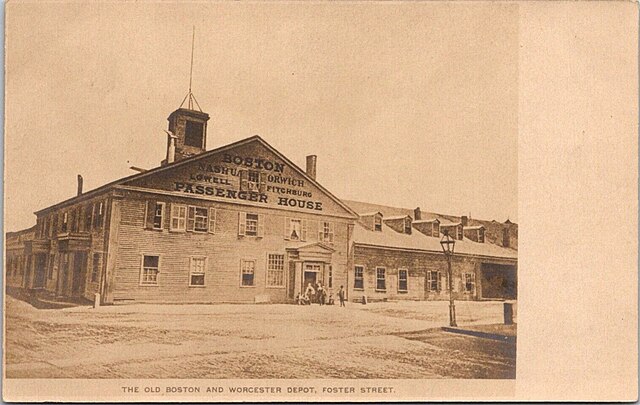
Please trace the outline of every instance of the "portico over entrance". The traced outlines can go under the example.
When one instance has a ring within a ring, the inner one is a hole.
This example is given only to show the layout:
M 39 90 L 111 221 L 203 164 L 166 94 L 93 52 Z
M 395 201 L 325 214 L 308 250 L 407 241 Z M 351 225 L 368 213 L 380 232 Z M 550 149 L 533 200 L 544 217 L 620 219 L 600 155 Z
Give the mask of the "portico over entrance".
M 314 286 L 319 283 L 326 287 L 331 287 L 332 256 L 335 251 L 332 247 L 320 242 L 316 242 L 287 248 L 289 260 L 289 268 L 291 269 L 292 281 L 289 285 L 288 296 L 291 300 L 299 293 L 303 293 L 309 283 Z

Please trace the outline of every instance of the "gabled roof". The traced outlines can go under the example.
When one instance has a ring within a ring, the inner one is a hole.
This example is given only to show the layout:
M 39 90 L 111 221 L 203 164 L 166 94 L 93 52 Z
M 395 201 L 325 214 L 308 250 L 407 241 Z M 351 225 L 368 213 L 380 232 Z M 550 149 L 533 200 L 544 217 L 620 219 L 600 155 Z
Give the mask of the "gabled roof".
M 323 250 L 325 250 L 331 252 L 335 252 L 334 248 L 324 243 L 320 242 L 313 242 L 311 243 L 303 243 L 296 245 L 286 247 L 285 250 L 293 250 L 304 251 L 313 250 L 313 248 L 317 247 Z
M 305 171 L 301 169 L 260 137 L 258 134 L 218 148 L 207 151 L 191 157 L 162 166 L 157 167 L 141 173 L 137 173 L 117 180 L 87 192 L 35 212 L 35 214 L 55 208 L 77 202 L 95 196 L 116 186 L 124 184 L 183 166 L 211 156 L 224 151 L 256 141 L 261 143 L 265 148 L 282 160 L 307 181 L 317 187 L 329 197 L 333 201 L 353 216 L 357 218 L 357 213 L 322 186 L 314 179 L 308 176 Z
M 440 225 L 440 227 L 448 227 L 457 226 L 461 225 L 461 222 L 441 222 Z
M 414 232 L 410 234 L 398 233 L 384 223 L 383 228 L 383 232 L 377 232 L 369 230 L 357 223 L 354 228 L 354 243 L 357 245 L 374 247 L 379 248 L 388 248 L 437 253 L 442 253 L 440 242 L 439 238 L 427 236 L 419 232 Z M 488 243 L 480 243 L 465 238 L 455 241 L 455 250 L 456 254 L 502 258 L 511 259 L 517 259 L 517 251 L 515 250 Z

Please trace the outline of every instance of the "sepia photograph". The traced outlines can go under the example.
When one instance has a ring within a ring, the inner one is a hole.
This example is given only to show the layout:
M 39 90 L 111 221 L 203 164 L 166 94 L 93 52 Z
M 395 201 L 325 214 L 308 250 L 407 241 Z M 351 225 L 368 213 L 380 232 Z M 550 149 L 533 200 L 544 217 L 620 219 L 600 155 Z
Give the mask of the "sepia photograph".
M 117 388 L 93 392 L 95 400 L 166 398 L 199 401 L 266 399 L 273 393 L 326 401 L 375 394 L 380 401 L 403 399 L 393 381 L 457 380 L 513 383 L 517 377 L 518 333 L 519 293 L 531 288 L 519 273 L 519 168 L 520 4 L 516 2 L 120 2 L 16 2 L 5 5 L 4 363 L 4 385 L 40 379 L 62 395 L 75 381 L 103 381 Z

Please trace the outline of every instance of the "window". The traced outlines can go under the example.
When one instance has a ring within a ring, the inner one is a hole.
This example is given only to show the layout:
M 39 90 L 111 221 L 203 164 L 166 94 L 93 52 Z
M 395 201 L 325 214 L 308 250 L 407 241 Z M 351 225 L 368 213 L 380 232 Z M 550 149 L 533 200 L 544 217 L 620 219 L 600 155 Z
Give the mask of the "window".
M 464 273 L 463 276 L 463 282 L 464 292 L 468 292 L 471 293 L 474 291 L 475 287 L 475 274 L 473 273 Z
M 456 227 L 457 231 L 457 238 L 458 240 L 462 240 L 463 238 L 463 227 L 460 225 Z
M 255 261 L 249 260 L 241 260 L 241 286 L 254 286 L 255 266 Z
M 285 239 L 289 240 L 293 240 L 306 241 L 307 231 L 307 221 L 305 220 L 290 218 L 285 218 Z
M 68 213 L 66 212 L 65 211 L 62 215 L 61 231 L 63 232 L 67 232 L 68 228 Z
M 399 269 L 398 272 L 398 291 L 405 292 L 408 290 L 408 271 L 405 269 Z
M 364 267 L 362 266 L 355 266 L 354 283 L 354 289 L 360 289 L 360 290 L 364 289 Z
M 173 231 L 182 231 L 182 232 L 186 231 L 186 225 L 187 207 L 183 205 L 172 204 L 171 209 L 171 217 L 170 230 Z
M 384 268 L 380 267 L 376 268 L 376 290 L 386 290 L 386 269 Z
M 99 229 L 102 227 L 104 214 L 104 203 L 105 202 L 101 201 L 100 202 L 95 204 L 94 209 L 94 228 Z
M 249 236 L 256 236 L 257 234 L 258 222 L 258 215 L 254 214 L 247 214 L 246 217 L 246 232 L 245 234 Z
M 321 222 L 320 224 L 319 235 L 318 240 L 323 242 L 332 243 L 333 243 L 334 235 L 334 223 L 330 222 Z
M 188 231 L 203 232 L 207 232 L 209 223 L 208 218 L 208 209 L 206 208 L 192 206 L 188 206 L 188 214 L 187 229 Z
M 439 237 L 439 229 L 440 231 L 439 223 L 436 221 L 435 220 L 432 224 L 432 236 L 437 237 Z
M 267 261 L 267 287 L 284 287 L 284 255 L 280 254 L 268 254 Z
M 484 238 L 485 234 L 484 229 L 480 228 L 479 230 L 478 228 L 478 242 L 480 243 L 484 243 Z
M 159 272 L 159 256 L 145 255 L 143 257 L 143 264 L 140 282 L 141 285 L 157 285 L 158 283 L 157 277 Z
M 328 287 L 331 288 L 332 288 L 332 275 L 333 277 L 332 271 L 332 267 L 333 266 L 329 265 L 328 283 Z
M 57 215 L 53 215 L 50 217 L 49 224 L 49 230 L 48 228 L 49 233 L 49 237 L 53 237 L 57 232 Z
M 93 211 L 92 213 L 93 207 L 90 205 L 88 205 L 84 207 L 84 215 L 85 217 L 84 222 L 84 226 L 83 230 L 87 232 L 91 231 L 92 219 L 93 221 L 92 217 Z
M 377 231 L 382 231 L 382 218 L 380 215 L 376 215 L 374 218 L 374 230 Z
M 206 258 L 204 257 L 192 257 L 190 263 L 190 275 L 189 286 L 205 286 L 205 280 Z
M 185 134 L 185 145 L 201 148 L 203 148 L 204 132 L 204 127 L 203 123 L 191 121 L 186 121 Z
M 239 236 L 251 236 L 264 237 L 264 216 L 261 214 L 248 213 L 244 212 L 239 212 L 239 223 L 238 232 Z
M 411 234 L 412 232 L 412 224 L 411 219 L 407 218 L 405 218 L 404 225 L 404 233 L 407 234 Z
M 441 289 L 440 272 L 436 271 L 428 271 L 427 274 L 428 277 L 427 282 L 428 290 L 431 291 L 435 292 L 437 291 L 441 291 Z
M 99 253 L 94 253 L 93 256 L 92 269 L 91 278 L 91 282 L 97 282 L 98 280 L 100 269 L 100 264 L 101 254 Z
M 165 206 L 165 203 L 161 202 L 157 202 L 156 204 L 155 202 L 155 210 L 154 208 L 152 227 L 154 229 L 162 229 L 163 227 L 163 222 Z

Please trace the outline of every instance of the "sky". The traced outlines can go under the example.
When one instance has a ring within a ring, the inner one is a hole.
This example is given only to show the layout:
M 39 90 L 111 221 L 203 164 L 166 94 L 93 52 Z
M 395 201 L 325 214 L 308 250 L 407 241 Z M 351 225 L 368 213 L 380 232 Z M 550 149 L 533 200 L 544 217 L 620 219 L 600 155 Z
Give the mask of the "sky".
M 83 175 L 85 192 L 132 173 L 130 166 L 152 169 L 165 157 L 167 116 L 179 106 L 188 90 L 193 26 L 196 30 L 192 90 L 203 111 L 210 114 L 206 149 L 212 149 L 257 134 L 303 169 L 306 155 L 318 155 L 317 181 L 340 198 L 449 214 L 498 221 L 517 221 L 518 125 L 518 5 L 480 2 L 257 3 L 241 2 L 129 2 L 125 3 L 11 2 L 6 5 L 5 160 L 5 231 L 19 230 L 35 224 L 33 212 L 75 195 L 77 174 Z

